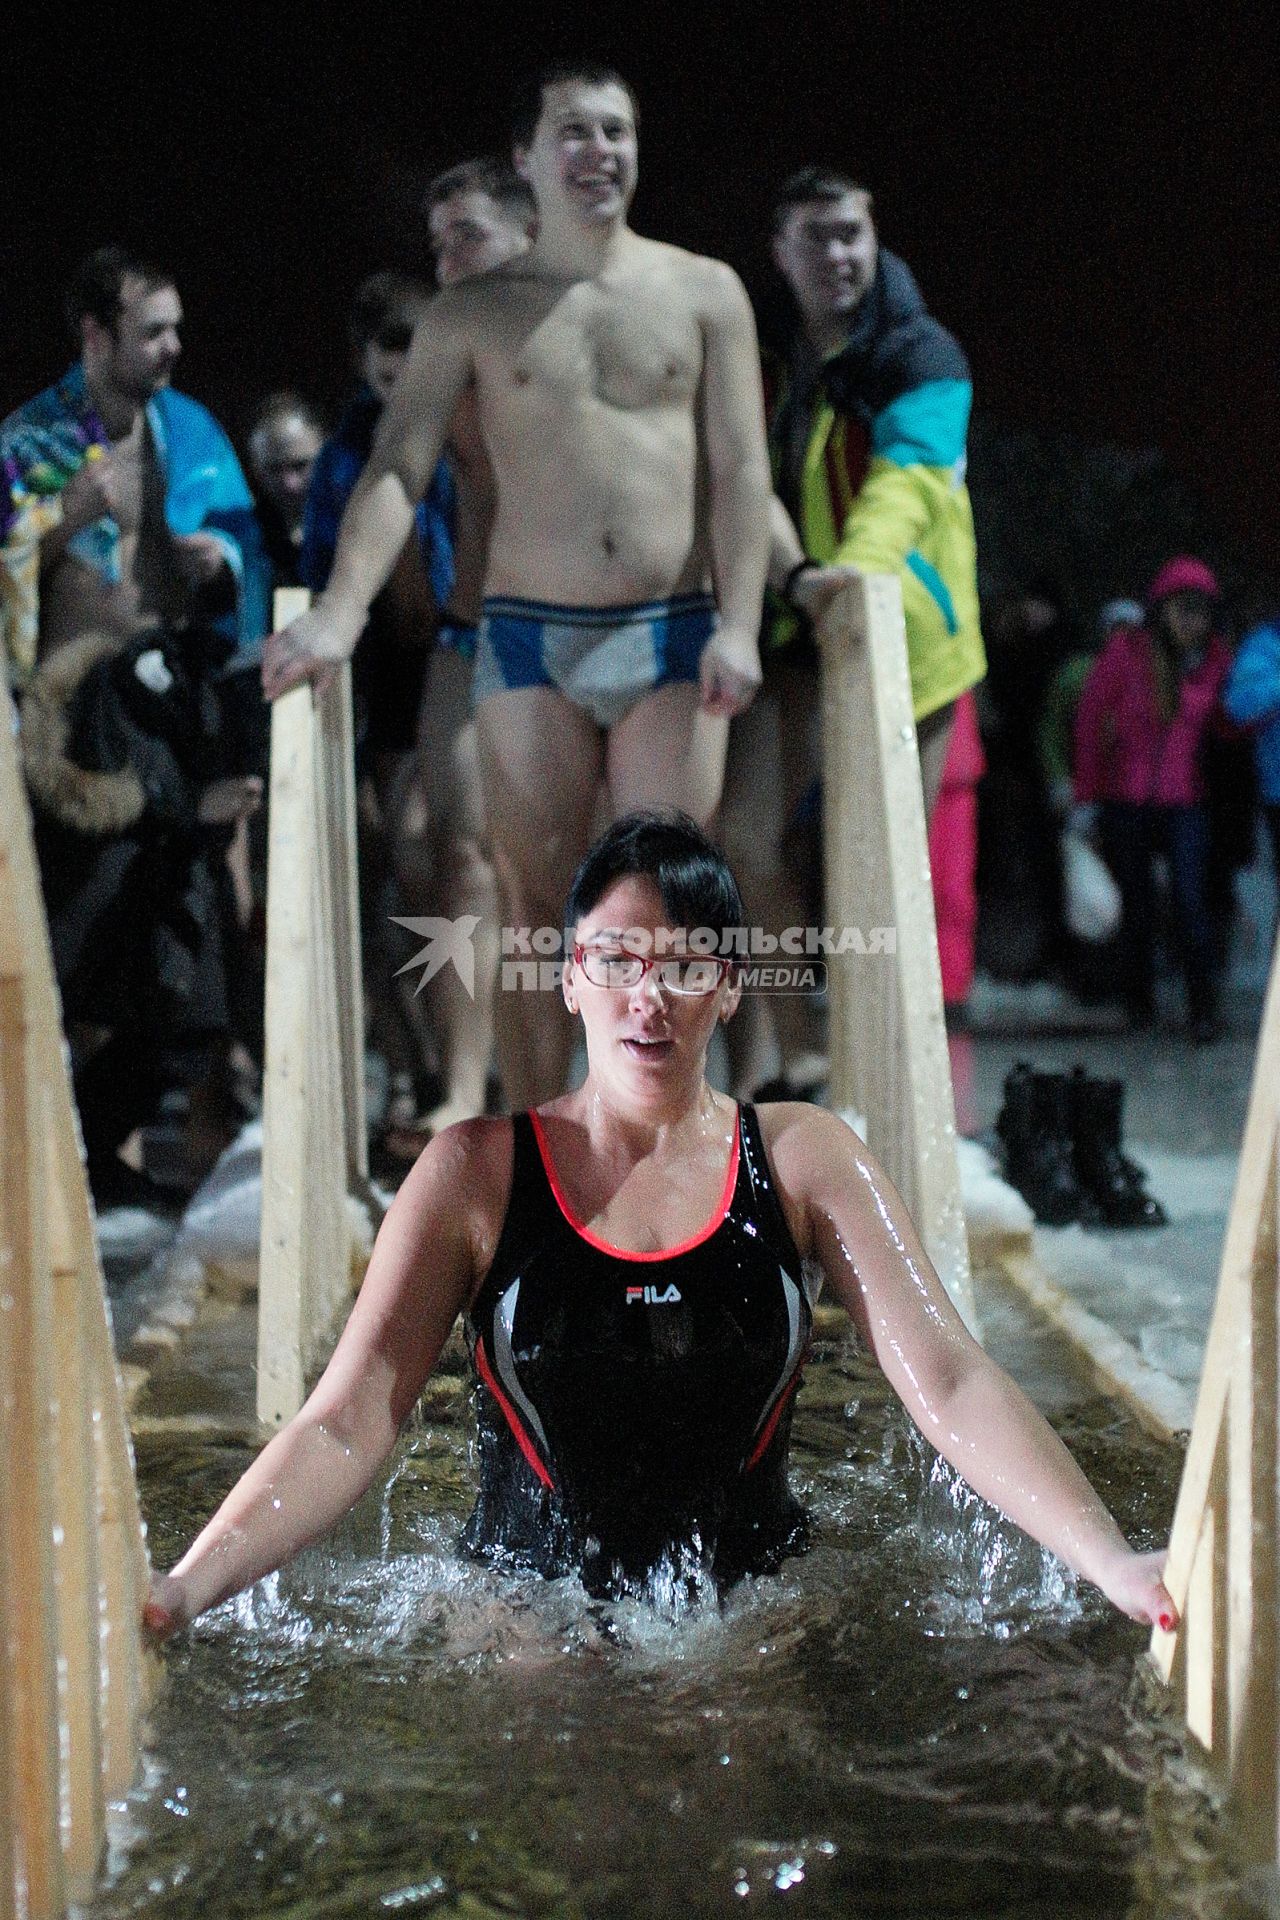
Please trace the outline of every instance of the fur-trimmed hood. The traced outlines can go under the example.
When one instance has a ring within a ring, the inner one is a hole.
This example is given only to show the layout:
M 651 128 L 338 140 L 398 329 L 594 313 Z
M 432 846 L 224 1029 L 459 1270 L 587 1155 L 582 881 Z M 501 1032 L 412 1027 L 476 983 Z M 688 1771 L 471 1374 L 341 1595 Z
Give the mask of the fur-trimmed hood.
M 126 832 L 140 820 L 146 807 L 146 791 L 137 770 L 128 765 L 117 771 L 90 771 L 76 764 L 70 757 L 73 700 L 89 674 L 101 663 L 123 652 L 129 643 L 117 636 L 91 632 L 63 645 L 38 668 L 23 697 L 20 722 L 20 740 L 26 778 L 34 805 L 54 821 L 84 835 L 109 836 Z

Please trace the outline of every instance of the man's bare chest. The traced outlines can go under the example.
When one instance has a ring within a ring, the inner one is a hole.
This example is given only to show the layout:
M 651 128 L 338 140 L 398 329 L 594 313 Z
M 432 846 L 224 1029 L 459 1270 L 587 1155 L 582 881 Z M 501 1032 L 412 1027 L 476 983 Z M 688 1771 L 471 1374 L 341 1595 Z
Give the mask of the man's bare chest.
M 534 404 L 569 407 L 592 398 L 620 411 L 689 408 L 701 377 L 703 352 L 701 330 L 694 314 L 678 299 L 656 289 L 602 291 L 594 287 L 576 287 L 541 310 L 529 314 L 522 325 L 505 329 L 487 368 L 489 397 L 507 405 Z
M 140 534 L 149 509 L 154 513 L 156 496 L 162 485 L 158 468 L 147 436 L 142 435 L 114 444 L 111 448 L 113 513 L 122 537 L 128 538 Z

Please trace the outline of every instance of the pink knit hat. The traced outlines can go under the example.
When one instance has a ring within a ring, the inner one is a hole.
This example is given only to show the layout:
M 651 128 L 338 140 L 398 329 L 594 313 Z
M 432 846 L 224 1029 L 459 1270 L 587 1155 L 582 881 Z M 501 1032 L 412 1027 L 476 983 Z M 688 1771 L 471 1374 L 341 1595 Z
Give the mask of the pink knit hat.
M 1184 591 L 1195 591 L 1215 600 L 1220 596 L 1220 585 L 1212 569 L 1200 559 L 1186 555 L 1179 555 L 1167 561 L 1158 571 L 1147 591 L 1147 604 L 1153 607 L 1168 596 Z

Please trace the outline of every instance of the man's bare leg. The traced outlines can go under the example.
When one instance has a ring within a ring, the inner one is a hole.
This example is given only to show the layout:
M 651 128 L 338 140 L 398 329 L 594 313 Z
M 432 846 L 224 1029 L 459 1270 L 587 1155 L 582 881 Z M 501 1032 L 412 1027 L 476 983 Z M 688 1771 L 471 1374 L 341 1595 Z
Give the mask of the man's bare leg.
M 494 1045 L 494 1005 L 499 963 L 499 898 L 496 874 L 487 850 L 475 723 L 470 716 L 471 663 L 451 649 L 437 648 L 430 665 L 424 702 L 418 760 L 427 806 L 426 835 L 432 874 L 431 896 L 435 912 L 448 919 L 476 915 L 474 995 L 469 994 L 453 966 L 443 967 L 423 992 L 439 1048 L 444 1087 L 441 1102 L 418 1122 L 422 1131 L 434 1133 L 451 1124 L 483 1114 Z
M 702 711 L 698 684 L 681 682 L 660 687 L 640 701 L 608 734 L 606 776 L 615 817 L 640 807 L 676 807 L 688 813 L 702 826 L 707 826 L 719 807 L 723 785 L 729 721 Z
M 482 701 L 477 708 L 477 740 L 486 821 L 507 926 L 559 928 L 568 887 L 591 838 L 598 792 L 604 772 L 604 737 L 592 718 L 555 690 L 533 687 L 497 694 Z M 563 1092 L 572 1052 L 573 1032 L 559 993 L 501 989 L 495 1006 L 499 1065 L 507 1105 L 516 1112 Z
M 789 926 L 806 924 L 811 910 L 802 881 L 782 852 L 783 831 L 819 770 L 817 738 L 818 675 L 810 667 L 776 665 L 752 706 L 732 723 L 721 826 L 722 839 L 741 884 L 751 923 L 775 934 Z M 770 997 L 747 994 L 727 1032 L 734 1096 L 745 1099 L 761 1084 L 780 1075 L 804 1086 L 825 1077 L 823 1021 L 807 996 Z
M 422 807 L 414 788 L 414 758 L 407 750 L 375 754 L 370 774 L 362 781 L 356 797 L 363 940 L 366 1044 L 385 1059 L 392 1078 L 385 1121 L 392 1125 L 411 1125 L 416 1109 L 416 1086 L 423 1069 L 432 1062 L 433 1048 L 423 1008 L 415 998 L 411 980 L 397 976 L 403 937 L 390 921 L 393 914 L 419 915 L 429 911 L 429 886 L 421 847 Z

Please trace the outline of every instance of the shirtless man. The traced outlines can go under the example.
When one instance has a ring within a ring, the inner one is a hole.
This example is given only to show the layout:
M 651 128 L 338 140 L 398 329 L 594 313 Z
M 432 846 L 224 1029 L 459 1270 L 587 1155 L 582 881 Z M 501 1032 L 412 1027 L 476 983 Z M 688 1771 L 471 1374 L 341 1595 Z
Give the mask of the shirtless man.
M 454 481 L 453 584 L 427 671 L 420 721 L 417 788 L 406 801 L 406 826 L 415 828 L 429 868 L 419 893 L 432 899 L 432 911 L 450 919 L 475 917 L 473 991 L 469 993 L 454 967 L 444 967 L 423 992 L 440 1050 L 442 1098 L 410 1128 L 389 1134 L 387 1147 L 415 1157 L 430 1136 L 451 1124 L 484 1114 L 494 1047 L 495 1004 L 500 958 L 498 889 L 487 843 L 471 687 L 488 545 L 495 505 L 493 478 L 476 413 L 474 387 L 467 388 L 450 423 L 446 456 Z M 445 288 L 484 274 L 529 251 L 535 216 L 532 194 L 506 157 L 488 157 L 458 164 L 430 181 L 423 205 L 438 284 Z
M 242 575 L 242 547 L 253 536 L 252 500 L 235 454 L 217 422 L 196 402 L 169 386 L 181 349 L 182 305 L 167 272 L 116 248 L 103 248 L 81 263 L 68 292 L 67 316 L 80 348 L 80 361 L 52 388 L 2 423 L 0 445 L 22 485 L 56 492 L 61 514 L 40 540 L 39 651 L 41 659 L 87 631 L 130 639 L 146 628 L 173 623 L 197 610 L 225 612 L 233 606 Z
M 169 386 L 180 351 L 181 303 L 170 274 L 118 248 L 103 248 L 80 265 L 68 293 L 67 314 L 81 349 L 76 366 L 0 426 L 11 515 L 40 506 L 37 666 L 24 695 L 22 730 L 25 769 L 34 800 L 55 959 L 72 1041 L 76 1094 L 97 1203 L 157 1198 L 137 1169 L 138 1129 L 162 1088 L 177 1077 L 196 1092 L 225 1029 L 224 981 L 211 862 L 217 836 L 192 830 L 231 827 L 258 809 L 263 783 L 254 774 L 208 777 L 238 759 L 191 722 L 202 706 L 191 691 L 230 648 L 230 638 L 207 631 L 212 620 L 234 618 L 241 640 L 260 637 L 246 628 L 256 535 L 250 494 L 230 443 L 206 409 Z M 115 715 L 111 749 L 121 746 L 118 713 L 129 712 L 124 765 L 103 772 L 101 738 L 83 714 Z M 146 688 L 150 705 L 102 705 L 117 681 Z
M 769 478 L 754 322 L 742 287 L 728 267 L 637 236 L 625 223 L 638 169 L 635 98 L 616 73 L 564 67 L 542 77 L 516 116 L 514 160 L 537 200 L 539 230 L 531 253 L 488 276 L 443 290 L 416 337 L 409 367 L 345 520 L 331 584 L 319 604 L 266 646 L 263 685 L 271 697 L 351 654 L 371 598 L 399 550 L 460 398 L 471 382 L 498 489 L 474 686 L 487 821 L 510 920 L 517 927 L 556 926 L 569 879 L 589 841 L 601 780 L 616 811 L 663 801 L 707 821 L 720 799 L 728 718 L 748 704 L 760 679 L 757 636 L 769 542 Z M 515 1108 L 555 1094 L 563 1084 L 570 1035 L 553 994 L 511 994 L 501 1012 L 518 1030 L 501 1049 L 506 1097 Z

